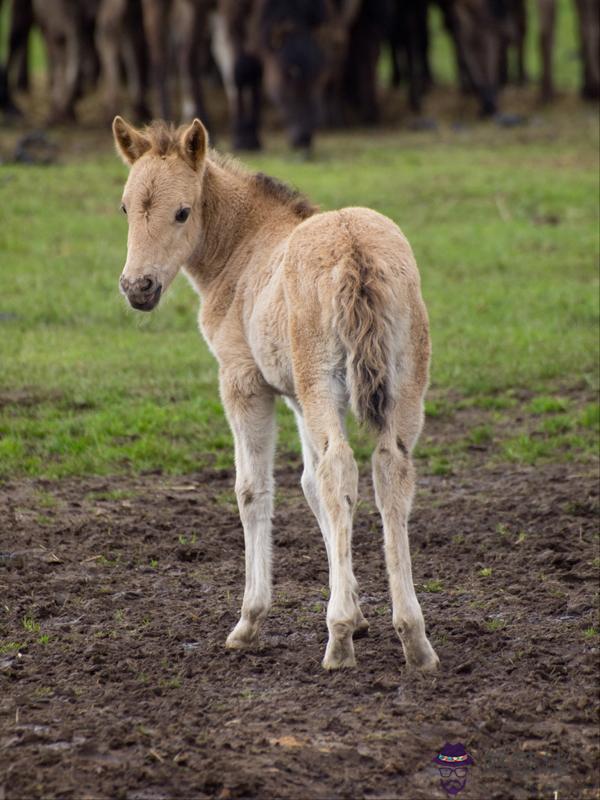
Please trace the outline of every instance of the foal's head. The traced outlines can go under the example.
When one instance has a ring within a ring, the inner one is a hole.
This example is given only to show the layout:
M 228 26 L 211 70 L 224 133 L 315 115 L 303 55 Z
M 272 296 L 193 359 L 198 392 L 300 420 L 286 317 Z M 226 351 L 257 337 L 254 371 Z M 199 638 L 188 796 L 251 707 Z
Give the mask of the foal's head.
M 163 123 L 155 123 L 140 132 L 117 115 L 113 123 L 113 131 L 118 152 L 131 168 L 122 197 L 122 210 L 127 216 L 129 225 L 127 259 L 120 280 L 120 287 L 132 306 L 138 310 L 149 311 L 155 307 L 181 267 L 188 263 L 197 242 L 200 208 L 201 178 L 204 168 L 207 149 L 207 133 L 201 122 L 197 119 L 190 125 L 177 131 Z

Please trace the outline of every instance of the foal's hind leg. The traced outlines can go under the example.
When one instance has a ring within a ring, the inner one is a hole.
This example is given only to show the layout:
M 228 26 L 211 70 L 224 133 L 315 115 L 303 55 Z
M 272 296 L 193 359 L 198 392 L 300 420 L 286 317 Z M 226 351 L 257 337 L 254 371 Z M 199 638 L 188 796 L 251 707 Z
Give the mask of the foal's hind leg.
M 238 380 L 230 383 L 221 375 L 221 393 L 227 415 L 235 440 L 236 476 L 235 488 L 240 516 L 244 530 L 246 575 L 245 588 L 240 620 L 227 638 L 226 647 L 233 649 L 239 649 L 253 644 L 257 637 L 260 625 L 266 616 L 271 604 L 271 521 L 273 502 L 273 461 L 275 442 L 274 399 L 269 391 L 241 393 Z
M 304 468 L 301 483 L 306 500 L 318 522 L 326 548 L 329 568 L 329 579 L 331 585 L 332 543 L 332 538 L 328 520 L 319 493 L 319 483 L 317 477 L 318 455 L 310 440 L 302 414 L 296 405 L 288 401 L 288 405 L 294 410 L 296 418 L 298 430 L 301 441 Z M 352 592 L 355 604 L 354 625 L 354 636 L 366 635 L 370 626 L 362 613 L 358 600 L 358 584 L 353 573 L 351 574 Z
M 357 498 L 358 480 L 358 471 L 351 449 L 346 440 L 339 412 L 328 388 L 318 389 L 314 387 L 301 401 L 306 433 L 317 458 L 316 478 L 317 494 L 323 509 L 329 535 L 330 569 L 330 598 L 327 611 L 327 622 L 329 638 L 322 666 L 328 669 L 355 666 L 354 648 L 352 638 L 357 625 L 356 582 L 353 574 L 351 552 L 352 520 Z
M 407 524 L 415 487 L 414 470 L 410 454 L 420 430 L 422 417 L 422 397 L 412 397 L 407 393 L 399 397 L 390 429 L 381 435 L 373 455 L 373 473 L 376 501 L 383 520 L 385 555 L 389 578 L 393 610 L 393 625 L 400 638 L 408 664 L 424 671 L 435 671 L 439 664 L 439 660 L 426 636 L 423 615 L 415 593 L 412 575 Z

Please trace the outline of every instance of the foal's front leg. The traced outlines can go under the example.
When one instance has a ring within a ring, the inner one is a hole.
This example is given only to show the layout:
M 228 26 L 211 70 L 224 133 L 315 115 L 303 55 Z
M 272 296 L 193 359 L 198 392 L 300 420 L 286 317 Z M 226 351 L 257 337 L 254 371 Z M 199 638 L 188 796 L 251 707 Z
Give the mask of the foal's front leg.
M 273 501 L 273 460 L 275 441 L 274 397 L 266 390 L 259 394 L 244 394 L 240 392 L 239 382 L 229 383 L 221 377 L 221 391 L 227 415 L 235 439 L 236 482 L 235 487 L 241 521 L 243 525 L 245 546 L 245 588 L 240 620 L 227 638 L 226 647 L 236 649 L 247 647 L 256 641 L 260 625 L 266 616 L 271 604 L 271 520 Z

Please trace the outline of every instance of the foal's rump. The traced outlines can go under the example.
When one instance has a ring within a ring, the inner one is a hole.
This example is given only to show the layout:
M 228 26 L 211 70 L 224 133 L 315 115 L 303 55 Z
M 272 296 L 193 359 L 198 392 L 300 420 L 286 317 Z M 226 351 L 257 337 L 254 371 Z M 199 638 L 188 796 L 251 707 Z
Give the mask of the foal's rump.
M 340 211 L 328 212 L 311 217 L 299 226 L 290 239 L 286 277 L 288 304 L 291 321 L 292 349 L 294 354 L 294 329 L 305 342 L 297 352 L 298 359 L 309 345 L 313 360 L 312 369 L 294 363 L 294 370 L 301 382 L 324 372 L 339 372 L 341 361 L 345 369 L 345 379 L 352 409 L 359 420 L 383 431 L 395 401 L 399 383 L 410 381 L 420 393 L 426 387 L 429 346 L 427 314 L 421 298 L 419 274 L 410 246 L 398 227 L 389 218 L 366 208 L 347 208 Z

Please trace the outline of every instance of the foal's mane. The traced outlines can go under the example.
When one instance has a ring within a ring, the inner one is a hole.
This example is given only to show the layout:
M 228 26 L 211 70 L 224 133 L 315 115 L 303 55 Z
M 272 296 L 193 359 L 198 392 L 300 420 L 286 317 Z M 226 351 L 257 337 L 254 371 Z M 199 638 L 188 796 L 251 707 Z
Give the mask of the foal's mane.
M 262 172 L 252 172 L 239 161 L 231 156 L 222 154 L 211 148 L 208 154 L 209 161 L 230 173 L 240 178 L 262 195 L 276 200 L 279 204 L 288 208 L 303 219 L 308 218 L 319 210 L 304 194 L 285 183 Z M 150 143 L 150 154 L 164 157 L 179 151 L 179 144 L 183 132 L 187 126 L 181 126 L 177 128 L 174 124 L 159 120 L 152 122 L 143 129 L 142 134 Z

